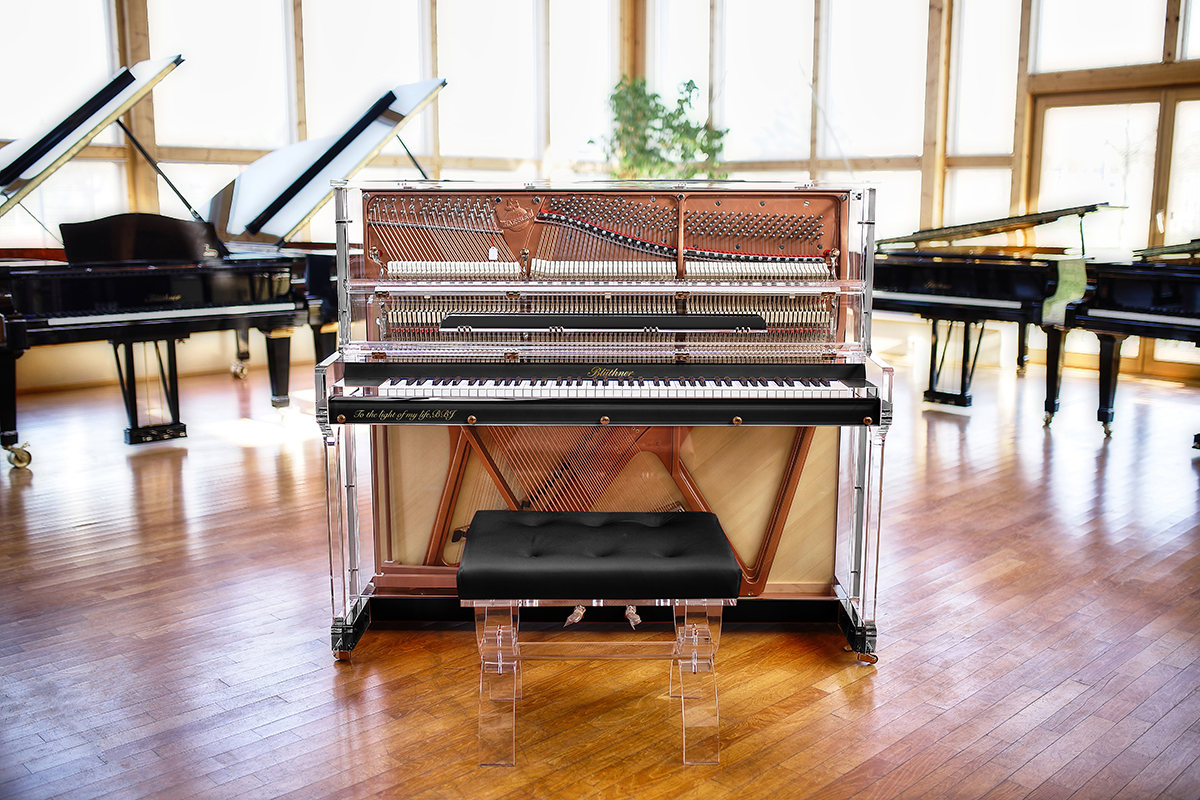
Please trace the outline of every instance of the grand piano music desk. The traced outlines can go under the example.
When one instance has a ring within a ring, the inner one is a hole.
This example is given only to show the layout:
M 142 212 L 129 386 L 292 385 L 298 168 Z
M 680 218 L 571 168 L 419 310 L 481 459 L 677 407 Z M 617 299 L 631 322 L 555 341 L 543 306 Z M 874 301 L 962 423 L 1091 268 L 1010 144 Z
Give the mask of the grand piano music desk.
M 892 370 L 871 355 L 870 334 L 874 196 L 870 190 L 763 184 L 634 183 L 520 187 L 425 182 L 338 185 L 334 197 L 338 229 L 339 349 L 316 369 L 317 416 L 326 441 L 333 619 L 335 656 L 348 659 L 376 604 L 396 619 L 462 619 L 459 565 L 479 512 L 577 514 L 714 514 L 740 572 L 735 594 L 739 619 L 813 619 L 813 608 L 839 623 L 858 659 L 875 662 L 875 606 L 883 446 L 891 415 Z M 348 218 L 352 192 L 361 203 L 362 251 L 350 254 Z M 692 600 L 666 587 L 631 598 L 655 601 Z M 553 599 L 545 587 L 531 586 L 506 601 Z M 597 594 L 606 602 L 632 599 L 616 590 Z

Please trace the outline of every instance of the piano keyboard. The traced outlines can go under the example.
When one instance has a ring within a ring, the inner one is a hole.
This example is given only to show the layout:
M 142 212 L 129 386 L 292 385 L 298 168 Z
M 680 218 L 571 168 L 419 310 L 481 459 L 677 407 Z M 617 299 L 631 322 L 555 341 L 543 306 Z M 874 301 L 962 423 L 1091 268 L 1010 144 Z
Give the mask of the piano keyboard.
M 579 399 L 583 400 L 635 398 L 640 399 L 706 400 L 711 399 L 836 399 L 854 397 L 854 390 L 837 380 L 814 378 L 729 378 L 707 379 L 703 377 L 624 379 L 558 378 L 416 378 L 389 378 L 378 387 L 379 396 L 393 398 L 430 399 Z
M 1003 309 L 1022 309 L 1022 303 L 1018 301 L 995 298 L 973 297 L 946 295 L 927 293 L 912 293 L 878 289 L 873 292 L 873 297 L 876 303 L 889 301 L 917 303 L 923 305 L 974 306 Z
M 1086 311 L 1088 316 L 1095 318 L 1147 323 L 1159 323 L 1174 326 L 1184 326 L 1200 328 L 1200 319 L 1181 315 L 1167 314 L 1154 314 L 1142 312 L 1133 312 L 1099 308 L 1091 308 Z
M 67 315 L 47 317 L 46 324 L 51 327 L 86 324 L 100 324 L 121 323 L 241 315 L 250 315 L 296 311 L 296 302 L 278 302 L 224 306 L 214 306 L 137 311 L 103 314 Z

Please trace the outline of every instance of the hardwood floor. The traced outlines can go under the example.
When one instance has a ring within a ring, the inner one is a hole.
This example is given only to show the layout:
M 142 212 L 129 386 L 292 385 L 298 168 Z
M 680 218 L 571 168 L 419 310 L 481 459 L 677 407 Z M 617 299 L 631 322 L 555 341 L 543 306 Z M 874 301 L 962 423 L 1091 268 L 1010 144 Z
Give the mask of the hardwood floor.
M 1200 425 L 1200 389 L 1123 378 L 1114 436 L 1107 441 L 1095 420 L 1095 374 L 1067 371 L 1061 412 L 1049 430 L 1041 425 L 1042 372 L 980 371 L 974 407 L 962 413 L 920 404 L 920 369 L 901 370 L 895 424 L 888 442 L 877 666 L 855 662 L 834 626 L 727 626 L 718 661 L 723 749 L 719 767 L 681 766 L 677 711 L 666 696 L 664 667 L 657 663 L 539 664 L 528 668 L 518 715 L 518 767 L 481 769 L 475 762 L 477 667 L 472 631 L 460 625 L 370 629 L 350 664 L 334 663 L 328 646 L 329 588 L 321 447 L 312 418 L 295 412 L 281 418 L 271 410 L 263 372 L 242 383 L 217 375 L 181 382 L 188 439 L 134 448 L 121 444 L 123 414 L 117 387 L 20 397 L 20 432 L 35 457 L 31 469 L 0 472 L 0 798 L 365 798 L 691 797 L 788 798 L 1200 798 L 1200 452 L 1189 448 Z M 308 386 L 309 373 L 296 369 L 292 386 Z

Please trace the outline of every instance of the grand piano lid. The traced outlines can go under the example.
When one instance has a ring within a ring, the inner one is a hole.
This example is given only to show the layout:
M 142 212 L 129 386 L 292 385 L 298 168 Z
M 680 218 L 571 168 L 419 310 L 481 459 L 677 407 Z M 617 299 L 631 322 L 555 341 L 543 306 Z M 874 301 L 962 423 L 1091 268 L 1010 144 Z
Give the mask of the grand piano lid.
M 907 236 L 878 240 L 877 246 L 908 244 L 918 244 L 932 242 L 950 242 L 993 234 L 1023 230 L 1050 223 L 1069 216 L 1082 216 L 1109 206 L 1108 202 L 1086 205 L 961 225 L 921 230 Z
M 98 91 L 65 119 L 51 124 L 48 129 L 15 141 L 0 149 L 0 216 L 6 213 L 59 168 L 85 147 L 103 130 L 143 98 L 169 73 L 184 60 L 179 54 L 168 58 L 143 61 L 119 71 Z
M 347 180 L 373 159 L 385 145 L 412 117 L 429 104 L 445 84 L 443 79 L 436 78 L 395 87 L 377 101 L 343 133 L 302 141 L 268 154 L 252 163 L 230 184 L 212 198 L 208 216 L 224 239 L 258 241 L 286 241 L 305 225 L 332 195 L 331 180 Z
M 1188 242 L 1149 248 L 1134 251 L 1134 256 L 1140 260 L 1147 261 L 1173 261 L 1188 262 L 1197 260 L 1200 256 L 1200 239 L 1193 239 Z

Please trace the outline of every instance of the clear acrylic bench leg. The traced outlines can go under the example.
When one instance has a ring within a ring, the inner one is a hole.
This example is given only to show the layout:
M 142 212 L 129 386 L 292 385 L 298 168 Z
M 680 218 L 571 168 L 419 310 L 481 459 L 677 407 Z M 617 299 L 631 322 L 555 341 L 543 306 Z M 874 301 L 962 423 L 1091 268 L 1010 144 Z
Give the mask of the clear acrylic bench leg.
M 675 624 L 677 653 L 672 662 L 671 689 L 678 688 L 681 705 L 683 740 L 683 760 L 685 764 L 719 764 L 719 719 L 715 672 L 715 653 L 719 642 L 722 606 L 700 605 L 676 606 Z
M 481 663 L 478 725 L 479 764 L 515 766 L 515 705 L 521 689 L 520 667 L 517 645 L 517 628 L 518 620 L 516 609 L 509 607 L 476 608 L 477 638 Z
M 476 629 L 481 665 L 479 708 L 479 764 L 484 765 L 515 765 L 515 703 L 522 695 L 521 663 L 526 660 L 556 660 L 663 659 L 670 663 L 669 696 L 680 699 L 683 734 L 683 760 L 685 764 L 718 764 L 719 755 L 719 718 L 715 674 L 715 653 L 719 642 L 723 605 L 733 601 L 546 601 L 522 600 L 508 605 L 490 601 L 463 601 L 464 605 L 475 605 Z M 519 642 L 518 607 L 523 606 L 627 605 L 636 603 L 642 605 L 674 605 L 675 637 L 673 641 L 637 641 Z

